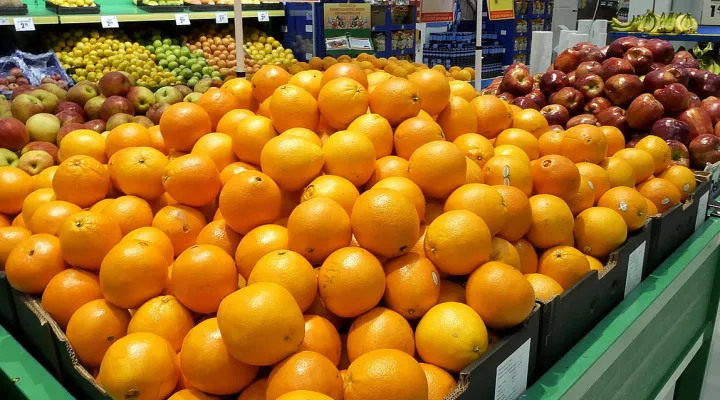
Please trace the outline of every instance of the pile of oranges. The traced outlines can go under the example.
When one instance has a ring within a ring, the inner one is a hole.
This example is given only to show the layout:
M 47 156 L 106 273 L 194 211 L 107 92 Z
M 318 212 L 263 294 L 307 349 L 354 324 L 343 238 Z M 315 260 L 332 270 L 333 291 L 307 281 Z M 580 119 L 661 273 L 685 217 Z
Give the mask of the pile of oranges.
M 648 218 L 684 200 L 696 185 L 692 171 L 670 164 L 670 147 L 651 135 L 626 150 L 623 135 L 616 128 L 581 125 L 565 130 L 551 130 L 539 111 L 514 107 L 493 96 L 479 96 L 467 82 L 449 83 L 441 72 L 424 68 L 405 77 L 367 75 L 354 63 L 338 63 L 323 71 L 304 71 L 292 76 L 281 67 L 265 66 L 250 81 L 234 79 L 204 93 L 198 102 L 170 105 L 157 126 L 148 129 L 136 123 L 124 124 L 105 134 L 79 129 L 62 139 L 59 164 L 32 178 L 17 168 L 0 167 L 0 263 L 15 290 L 42 296 L 42 305 L 65 332 L 80 361 L 113 398 L 206 399 L 234 394 L 240 400 L 380 400 L 441 400 L 456 388 L 455 374 L 482 356 L 504 331 L 525 321 L 537 300 L 548 302 L 605 261 Z

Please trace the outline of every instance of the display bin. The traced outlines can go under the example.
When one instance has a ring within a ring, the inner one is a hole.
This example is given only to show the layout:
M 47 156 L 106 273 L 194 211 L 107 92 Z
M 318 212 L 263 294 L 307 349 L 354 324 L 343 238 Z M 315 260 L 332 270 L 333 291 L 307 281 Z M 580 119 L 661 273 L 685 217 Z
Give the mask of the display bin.
M 17 326 L 17 318 L 11 288 L 4 272 L 0 270 L 0 324 L 13 332 Z
M 608 256 L 608 260 L 602 271 L 593 270 L 572 287 L 542 306 L 540 332 L 540 343 L 538 355 L 537 377 L 541 376 L 578 342 L 640 283 L 644 264 L 648 261 L 652 225 L 648 223 L 638 231 L 631 233 L 623 245 Z
M 692 235 L 695 231 L 705 220 L 710 193 L 710 174 L 706 172 L 696 172 L 697 185 L 695 191 L 689 195 L 684 203 L 676 205 L 658 217 L 651 217 L 652 229 L 652 236 L 650 242 L 650 256 L 642 277 L 646 277 L 655 269 L 688 238 Z
M 12 15 L 16 16 L 21 15 L 27 15 L 28 13 L 28 9 L 26 4 L 23 4 L 22 7 L 0 7 L 0 15 Z
M 181 5 L 165 5 L 151 6 L 139 4 L 136 6 L 140 9 L 149 13 L 180 13 L 185 12 L 185 6 Z
M 720 161 L 713 164 L 707 164 L 704 171 L 710 174 L 710 183 L 711 187 L 710 192 L 710 198 L 714 199 L 720 196 Z
M 100 6 L 98 5 L 87 7 L 69 7 L 59 6 L 46 1 L 45 4 L 45 8 L 59 15 L 77 15 L 96 14 L 100 14 Z
M 460 372 L 456 389 L 444 399 L 448 400 L 501 399 L 513 399 L 519 396 L 533 381 L 535 373 L 540 324 L 541 307 L 538 303 L 530 316 L 519 326 L 508 332 L 505 337 L 481 357 Z

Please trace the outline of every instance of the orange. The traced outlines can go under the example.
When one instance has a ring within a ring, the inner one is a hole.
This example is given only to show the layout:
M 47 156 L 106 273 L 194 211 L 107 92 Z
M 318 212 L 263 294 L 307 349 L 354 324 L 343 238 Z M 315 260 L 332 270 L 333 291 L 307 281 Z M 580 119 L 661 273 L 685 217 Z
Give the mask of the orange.
M 464 275 L 471 272 L 489 259 L 491 252 L 491 234 L 483 220 L 471 211 L 463 210 L 452 210 L 444 213 L 429 224 L 425 236 L 424 248 L 425 254 L 441 272 L 453 275 Z
M 359 195 L 357 188 L 348 180 L 339 176 L 329 175 L 324 175 L 316 178 L 306 187 L 302 194 L 301 201 L 304 202 L 314 198 L 321 197 L 332 199 L 344 208 L 348 215 L 350 215 L 353 207 Z M 424 201 L 423 203 L 423 214 L 424 212 Z
M 476 133 L 477 133 L 489 139 L 493 139 L 504 130 L 511 127 L 513 123 L 513 116 L 503 101 L 492 95 L 481 95 L 470 102 L 475 109 L 477 116 L 477 124 Z
M 110 185 L 110 178 L 106 167 L 101 164 L 95 159 L 88 156 L 72 156 L 61 163 L 53 179 L 53 189 L 58 200 L 64 200 L 82 207 L 89 207 L 106 196 Z
M 447 280 L 440 280 L 440 294 L 438 298 L 437 304 L 449 302 L 465 303 L 465 288 L 454 282 Z
M 183 341 L 180 359 L 183 374 L 192 386 L 204 392 L 219 395 L 224 395 L 236 393 L 248 386 L 255 378 L 258 372 L 258 367 L 246 364 L 232 357 L 228 352 L 219 328 L 217 318 L 210 318 L 201 322 L 196 326 L 189 330 Z
M 335 315 L 346 318 L 356 317 L 370 310 L 377 305 L 382 298 L 385 290 L 385 275 L 382 266 L 375 256 L 368 251 L 357 247 L 345 247 L 334 252 L 328 257 L 319 269 L 318 278 L 318 286 L 320 297 L 328 309 Z
M 196 389 L 192 388 L 188 389 L 186 388 L 177 391 L 171 396 L 167 400 L 216 400 L 218 397 L 208 395 Z M 184 379 L 181 375 L 180 380 Z
M 146 127 L 138 123 L 125 123 L 111 130 L 105 141 L 105 153 L 108 159 L 115 153 L 122 149 L 132 147 L 152 147 L 152 139 Z M 100 162 L 104 162 L 106 160 L 97 160 Z
M 524 151 L 530 160 L 534 160 L 539 158 L 539 146 L 538 139 L 531 133 L 522 129 L 514 128 L 510 128 L 501 132 L 495 139 L 494 146 L 497 147 L 503 145 L 513 145 L 518 147 Z
M 408 166 L 409 178 L 418 185 L 426 196 L 441 198 L 445 198 L 456 189 L 465 183 L 466 165 L 465 157 L 461 149 L 452 143 L 443 141 L 435 141 L 420 146 L 409 159 Z
M 102 262 L 99 273 L 101 289 L 105 298 L 112 303 L 122 308 L 137 308 L 145 302 L 161 293 L 165 288 L 167 281 L 168 262 L 164 255 L 159 249 L 144 241 L 128 240 L 120 243 L 111 249 Z
M 582 162 L 576 164 L 578 170 L 581 176 L 587 179 L 588 184 L 594 193 L 594 202 L 596 203 L 602 196 L 606 192 L 611 188 L 611 183 L 609 173 L 600 166 L 586 162 Z
M 375 148 L 375 159 L 391 155 L 393 150 L 393 130 L 389 122 L 384 118 L 377 114 L 363 114 L 354 120 L 347 128 L 348 131 L 352 131 L 360 133 L 366 136 L 372 143 Z
M 330 312 L 325 305 L 319 293 L 318 293 L 312 305 L 306 310 L 305 315 L 316 315 L 320 317 L 324 318 L 331 322 L 337 329 L 345 329 L 345 320 L 342 318 Z M 316 269 L 316 272 L 319 272 L 319 269 Z M 345 358 L 347 361 L 347 357 L 345 353 Z M 334 357 L 327 356 L 332 359 Z M 344 346 L 344 340 L 342 340 L 343 344 Z M 341 360 L 342 358 L 342 352 L 341 354 Z
M 167 154 L 167 149 L 165 145 L 164 139 L 160 130 L 159 125 L 155 125 L 147 129 L 150 135 L 152 143 L 151 146 L 164 154 Z
M 428 399 L 428 386 L 423 370 L 413 357 L 401 351 L 393 349 L 381 349 L 364 354 L 354 361 L 348 369 L 344 395 L 344 400 L 382 400 L 386 399 L 403 400 Z
M 45 289 L 42 296 L 42 306 L 58 324 L 63 329 L 65 329 L 73 313 L 83 305 L 93 300 L 102 298 L 98 277 L 85 271 L 73 269 L 67 269 L 57 274 L 50 280 Z
M 0 271 L 4 270 L 5 263 L 10 253 L 15 246 L 25 239 L 31 236 L 31 232 L 23 227 L 9 226 L 11 227 L 6 227 L 0 228 Z
M 267 378 L 257 380 L 245 388 L 238 398 L 237 400 L 265 400 L 265 397 L 267 385 Z
M 22 217 L 22 214 L 19 214 L 13 219 L 11 227 L 12 226 L 22 227 L 26 227 L 25 223 Z
M 502 195 L 492 187 L 484 184 L 465 184 L 454 191 L 447 199 L 445 203 L 444 210 L 446 212 L 454 210 L 467 210 L 472 212 L 481 218 L 489 230 L 491 236 L 496 235 L 506 224 L 508 211 Z
M 145 241 L 158 248 L 165 255 L 168 260 L 168 264 L 172 264 L 174 260 L 174 255 L 173 244 L 167 235 L 160 230 L 154 227 L 144 227 L 133 230 L 125 235 L 122 240 L 134 240 Z
M 220 176 L 221 182 L 223 186 L 235 175 L 239 174 L 241 172 L 248 170 L 257 170 L 256 166 L 240 161 L 230 164 L 221 170 Z
M 395 190 L 382 188 L 369 190 L 361 195 L 356 202 L 350 218 L 352 232 L 360 246 L 379 256 L 388 257 L 396 257 L 407 253 L 414 245 L 419 235 L 420 223 L 417 210 L 409 197 Z M 332 222 L 338 225 L 338 220 Z
M 418 117 L 408 119 L 403 122 L 395 129 L 394 140 L 395 153 L 402 158 L 409 159 L 413 152 L 423 145 L 433 141 L 444 140 L 445 138 L 442 128 L 434 121 Z
M 465 183 L 484 183 L 484 174 L 482 168 L 480 167 L 473 161 L 470 158 L 466 157 L 466 179 Z
M 120 308 L 103 299 L 89 301 L 78 308 L 71 316 L 65 332 L 69 342 L 72 346 L 79 361 L 86 367 L 99 367 L 108 348 L 116 341 L 126 335 L 128 326 L 131 319 L 128 310 Z
M 342 400 L 343 380 L 338 370 L 328 358 L 321 354 L 310 351 L 301 351 L 289 357 L 273 368 L 268 379 L 266 398 L 270 400 L 276 399 L 285 394 L 298 390 L 310 390 L 318 393 L 322 393 L 336 400 Z
M 239 123 L 244 119 L 251 116 L 255 116 L 254 112 L 244 109 L 233 109 L 224 115 L 217 123 L 216 132 L 221 133 L 228 135 L 232 135 L 236 130 Z
M 111 202 L 103 208 L 102 213 L 108 216 L 118 224 L 123 235 L 124 235 L 136 229 L 144 227 L 148 227 L 152 224 L 153 214 L 151 207 L 146 201 L 138 197 L 132 196 L 121 196 Z
M 680 201 L 684 202 L 687 198 L 696 188 L 696 181 L 693 172 L 687 167 L 676 165 L 668 167 L 668 168 L 658 175 L 658 177 L 666 180 L 673 184 L 677 188 L 680 193 Z
M 321 393 L 316 392 L 312 391 L 302 390 L 297 390 L 285 394 L 277 398 L 277 400 L 332 400 L 332 398 Z
M 543 253 L 539 260 L 537 272 L 550 278 L 557 282 L 563 289 L 567 290 L 584 277 L 590 270 L 590 266 L 588 261 L 582 252 L 577 249 L 570 246 L 561 245 L 549 249 Z
M 665 170 L 670 165 L 671 157 L 671 150 L 668 144 L 662 138 L 652 135 L 648 135 L 637 142 L 633 148 L 647 151 L 652 156 L 654 163 L 654 173 L 658 174 Z
M 383 188 L 394 190 L 407 196 L 412 201 L 414 206 L 417 211 L 419 220 L 422 222 L 425 217 L 425 199 L 421 189 L 413 182 L 409 179 L 404 177 L 392 177 L 388 178 L 385 178 L 372 187 L 376 189 Z
M 61 162 L 72 156 L 79 155 L 84 155 L 92 157 L 102 163 L 106 163 L 108 159 L 106 152 L 106 139 L 100 134 L 92 130 L 86 129 L 78 129 L 67 134 L 60 143 L 57 158 Z
M 595 202 L 595 193 L 593 184 L 588 179 L 586 176 L 581 176 L 580 184 L 577 192 L 568 198 L 566 202 L 574 216 L 587 209 L 593 206 Z M 588 164 L 591 165 L 595 164 Z
M 362 355 L 378 349 L 394 349 L 402 351 L 410 355 L 414 355 L 415 351 L 414 333 L 408 321 L 400 314 L 390 309 L 382 307 L 376 307 L 356 318 L 350 327 L 347 337 L 347 350 L 349 361 L 353 361 Z
M 246 234 L 255 227 L 273 222 L 280 218 L 282 201 L 281 191 L 278 186 L 269 176 L 257 171 L 248 170 L 237 174 L 227 182 L 221 190 L 218 203 L 219 209 L 228 225 L 235 231 L 241 234 Z
M 288 191 L 297 191 L 303 188 L 321 173 L 325 159 L 323 152 L 319 146 L 299 137 L 280 135 L 267 142 L 261 153 L 261 169 L 276 182 L 281 189 Z
M 359 82 L 349 78 L 341 77 L 325 83 L 319 93 L 317 102 L 319 111 L 326 124 L 335 129 L 340 130 L 346 129 L 354 120 L 367 112 L 369 101 L 369 97 L 366 88 Z M 328 75 L 325 73 L 324 78 Z
M 116 199 L 113 198 L 106 198 L 96 203 L 87 210 L 93 212 L 98 213 L 102 213 L 103 210 L 111 203 Z
M 244 119 L 238 124 L 235 132 L 230 135 L 232 138 L 232 149 L 236 156 L 242 161 L 256 165 L 260 165 L 261 152 L 266 143 L 271 139 L 277 136 L 277 132 L 273 126 L 272 121 L 267 117 L 259 116 L 251 116 Z
M 137 196 L 149 201 L 161 197 L 165 192 L 162 181 L 164 170 L 168 163 L 168 159 L 164 154 L 157 150 L 149 147 L 141 147 L 122 150 L 116 153 L 108 163 L 108 167 L 110 174 L 110 178 L 114 186 L 125 194 Z
M 309 129 L 301 128 L 291 128 L 282 133 L 281 135 L 298 137 L 309 141 L 317 146 L 322 147 L 323 144 L 320 138 L 316 133 Z
M 501 195 L 506 211 L 506 221 L 502 228 L 497 232 L 497 236 L 509 241 L 516 241 L 523 237 L 527 232 L 531 224 L 532 214 L 528 198 L 521 190 L 511 186 L 500 185 L 492 187 Z
M 340 63 L 331 66 L 325 70 L 322 76 L 321 86 L 323 87 L 333 80 L 341 78 L 348 78 L 356 81 L 367 89 L 368 85 L 368 81 L 367 77 L 357 65 L 346 63 Z
M 635 174 L 633 165 L 628 161 L 623 158 L 613 156 L 605 159 L 600 165 L 603 169 L 607 170 L 610 181 L 611 187 L 625 186 L 633 188 L 635 185 Z
M 317 98 L 320 90 L 322 86 L 323 72 L 315 70 L 308 71 L 303 71 L 296 74 L 291 77 L 288 83 L 294 85 L 301 87 L 310 93 L 313 97 Z
M 136 332 L 142 332 L 153 333 L 167 340 L 176 351 L 180 351 L 182 346 L 183 340 L 190 330 L 195 325 L 192 314 L 173 296 L 159 296 L 149 300 L 142 305 L 134 312 L 128 328 L 128 334 Z
M 33 219 L 29 220 L 28 226 L 31 232 L 35 234 L 42 233 L 47 233 L 53 235 L 58 236 L 63 225 L 66 219 L 72 215 L 81 211 L 80 207 L 68 202 L 54 200 L 43 205 L 38 208 L 33 215 Z
M 219 172 L 227 166 L 237 161 L 237 159 L 232 149 L 232 138 L 228 134 L 220 133 L 210 133 L 200 138 L 193 147 L 191 153 L 207 156 L 213 161 Z
M 6 166 L 0 168 L 0 186 L 4 189 L 0 193 L 0 213 L 12 215 L 20 213 L 22 209 L 24 199 L 33 191 L 33 180 L 31 176 L 18 168 Z
M 648 207 L 645 199 L 642 194 L 633 188 L 621 187 L 616 187 L 609 190 L 602 196 L 598 202 L 598 206 L 611 209 L 620 215 L 624 220 L 627 226 L 629 233 L 643 227 L 648 217 Z
M 547 121 L 543 115 L 539 111 L 532 109 L 525 109 L 513 115 L 513 120 L 512 127 L 524 130 L 534 135 L 534 137 L 539 138 L 547 131 L 549 126 Z
M 624 243 L 627 236 L 628 230 L 623 218 L 616 212 L 610 208 L 602 207 L 593 207 L 582 212 L 576 217 L 573 232 L 575 240 L 575 246 L 584 253 L 597 258 L 602 258 L 608 255 Z
M 193 208 L 183 205 L 177 205 L 167 206 L 158 211 L 153 219 L 152 226 L 163 232 L 172 241 L 175 256 L 177 256 L 186 249 L 194 244 L 197 237 L 201 229 L 206 225 L 206 221 L 202 213 Z
M 638 184 L 648 178 L 653 174 L 655 167 L 655 162 L 653 156 L 648 152 L 644 150 L 636 148 L 627 148 L 616 152 L 613 158 L 621 158 L 629 162 L 633 169 L 635 176 L 635 183 Z
M 520 190 L 527 196 L 532 195 L 533 187 L 533 181 L 530 170 L 530 165 L 524 161 L 514 157 L 503 155 L 497 155 L 488 160 L 484 167 L 484 179 L 486 184 L 491 185 L 505 185 L 512 186 Z
M 8 255 L 5 264 L 5 273 L 8 281 L 12 287 L 23 293 L 36 294 L 42 293 L 53 277 L 64 270 L 67 266 L 63 258 L 58 238 L 47 234 L 35 234 L 19 242 Z
M 288 247 L 288 234 L 286 228 L 278 225 L 262 225 L 248 232 L 239 242 L 235 255 L 235 259 L 238 270 L 243 277 L 247 279 L 256 263 L 265 255 L 273 251 L 287 249 Z
M 537 272 L 538 262 L 538 258 L 537 253 L 535 249 L 530 242 L 523 238 L 511 243 L 516 250 L 520 258 L 520 264 L 521 266 L 520 271 L 524 274 L 534 273 Z
M 454 378 L 446 371 L 432 364 L 420 363 L 421 366 L 425 374 L 428 385 L 428 400 L 443 400 L 448 395 L 454 391 L 457 384 Z
M 537 248 L 549 248 L 560 244 L 573 233 L 574 219 L 570 209 L 564 201 L 556 196 L 543 194 L 533 196 L 529 199 L 532 212 L 532 223 L 528 232 L 525 237 Z
M 548 130 L 541 135 L 538 140 L 538 147 L 540 156 L 544 156 L 552 154 L 560 154 L 561 151 L 562 141 L 564 135 L 564 131 Z
M 296 351 L 301 344 L 304 336 L 304 320 L 302 312 L 289 292 L 279 285 L 269 282 L 261 282 L 250 285 L 235 292 L 223 299 L 217 314 L 217 319 L 224 343 L 233 357 L 246 364 L 262 366 L 273 365 Z
M 376 160 L 373 173 L 364 186 L 366 190 L 371 188 L 379 181 L 385 178 L 397 176 L 400 177 L 409 177 L 408 168 L 408 161 L 398 156 L 390 155 L 391 156 L 386 156 Z
M 367 76 L 368 80 L 368 89 L 374 88 L 381 83 L 392 78 L 393 76 L 384 71 L 378 71 L 372 73 Z
M 490 261 L 498 261 L 509 265 L 520 271 L 521 269 L 521 261 L 519 253 L 511 243 L 499 237 L 493 237 L 491 243 L 491 250 Z
M 253 86 L 249 80 L 242 78 L 234 78 L 224 82 L 221 89 L 228 91 L 234 95 L 240 109 L 243 109 L 253 111 L 257 110 L 258 106 L 258 102 L 254 98 L 252 92 Z
M 210 157 L 200 154 L 189 154 L 174 159 L 168 163 L 163 174 L 162 182 L 164 187 L 168 194 L 181 203 L 192 206 L 202 206 L 211 202 L 215 199 L 221 188 L 221 183 L 218 169 L 213 161 Z
M 32 192 L 24 199 L 21 212 L 23 216 L 23 220 L 31 221 L 33 215 L 37 209 L 51 201 L 55 200 L 55 192 L 50 188 L 44 188 Z M 9 220 L 6 226 L 11 225 Z
M 369 103 L 370 111 L 386 118 L 391 125 L 396 126 L 406 119 L 417 116 L 421 109 L 421 101 L 420 88 L 414 83 L 408 80 L 400 78 L 393 78 L 383 82 L 376 86 L 369 98 Z
M 451 96 L 458 96 L 463 98 L 469 102 L 473 100 L 478 95 L 474 87 L 467 82 L 461 81 L 450 81 L 449 84 L 451 91 Z
M 312 263 L 317 264 L 322 263 L 334 250 L 350 245 L 351 234 L 350 218 L 342 207 L 336 202 L 328 198 L 318 197 L 302 203 L 293 210 L 288 219 L 287 225 L 288 235 L 288 248 L 298 253 Z
M 272 96 L 276 88 L 288 83 L 291 77 L 289 73 L 281 67 L 272 65 L 265 65 L 254 74 L 251 80 L 252 86 L 252 95 L 257 101 L 261 103 Z
M 563 156 L 557 155 L 547 155 L 531 163 L 531 172 L 533 179 L 533 184 L 534 192 L 538 194 L 547 194 L 556 196 L 564 200 L 568 199 L 577 192 L 580 184 L 580 174 L 577 166 L 569 159 Z
M 114 398 L 130 398 L 134 396 L 138 398 L 165 398 L 169 396 L 178 382 L 180 372 L 176 366 L 176 355 L 169 343 L 161 337 L 151 333 L 133 333 L 117 340 L 108 348 L 100 368 L 98 378 L 109 395 Z
M 599 128 L 588 124 L 582 124 L 572 127 L 564 132 L 560 150 L 560 154 L 568 158 L 574 163 L 583 162 L 588 162 L 596 164 L 600 164 L 607 155 L 608 143 L 607 138 Z
M 657 208 L 653 202 L 650 199 L 646 198 L 645 199 L 646 203 L 648 207 L 648 216 L 660 215 Z
M 177 151 L 190 151 L 197 140 L 204 135 L 211 132 L 213 128 L 213 120 L 203 107 L 193 103 L 183 102 L 171 105 L 164 111 L 160 120 L 160 129 L 166 146 Z
M 466 285 L 467 304 L 478 313 L 484 322 L 493 329 L 506 329 L 518 325 L 528 317 L 533 310 L 535 297 L 532 286 L 518 270 L 507 264 L 499 262 L 488 262 L 480 267 L 471 274 Z
M 539 273 L 526 274 L 525 276 L 532 286 L 535 293 L 536 299 L 544 303 L 548 303 L 556 296 L 562 294 L 563 288 L 560 284 L 550 277 Z
M 299 128 L 314 129 L 317 125 L 319 121 L 319 117 L 318 104 L 316 98 L 310 93 L 301 87 L 290 84 L 284 84 L 276 89 L 274 93 L 270 98 L 270 110 L 275 128 L 280 133 L 292 128 Z
M 211 88 L 202 94 L 195 104 L 203 108 L 210 117 L 211 121 L 211 130 L 215 130 L 221 118 L 229 112 L 235 109 L 239 109 L 241 105 L 232 92 L 223 89 L 215 88 Z
M 223 298 L 237 290 L 237 272 L 232 257 L 217 246 L 201 244 L 192 246 L 180 254 L 173 263 L 171 282 L 174 294 L 181 303 L 192 311 L 204 314 L 216 312 Z
M 384 297 L 385 304 L 391 309 L 399 313 L 407 319 L 417 319 L 422 317 L 430 308 L 436 304 L 440 292 L 438 271 L 431 261 L 423 256 L 414 253 L 410 253 L 390 260 L 385 264 L 386 286 Z
M 438 114 L 445 109 L 450 101 L 451 93 L 450 87 L 448 83 L 439 72 L 428 69 L 415 72 L 409 76 L 408 80 L 414 83 L 420 88 L 421 108 L 429 114 L 433 116 Z
M 298 253 L 288 250 L 279 250 L 271 252 L 260 258 L 253 268 L 248 280 L 249 285 L 258 282 L 273 282 L 285 288 L 292 294 L 301 310 L 304 311 L 308 309 L 315 299 L 317 291 L 317 279 L 316 274 L 311 264 Z
M 680 192 L 675 185 L 666 179 L 658 178 L 652 178 L 637 185 L 637 190 L 645 197 L 655 204 L 659 213 L 663 213 L 680 202 L 681 197 Z
M 37 190 L 43 188 L 52 188 L 52 182 L 55 173 L 58 167 L 57 165 L 46 168 L 37 175 L 33 176 L 33 190 Z
M 89 270 L 99 270 L 102 262 L 111 249 L 122 240 L 122 232 L 118 224 L 107 215 L 85 211 L 81 211 L 73 214 L 64 221 L 59 233 L 59 239 L 65 261 L 72 266 Z
M 341 350 L 342 346 L 340 337 L 337 330 L 333 324 L 327 319 L 317 315 L 306 314 L 304 317 L 305 323 L 305 335 L 299 351 L 312 351 L 323 355 L 329 359 L 336 367 L 341 357 Z
M 486 164 L 488 160 L 494 156 L 494 150 L 493 146 L 488 139 L 480 135 L 473 133 L 466 133 L 456 137 L 453 141 L 453 143 L 460 148 L 467 158 L 471 160 L 481 168 Z
M 600 272 L 604 269 L 604 265 L 597 259 L 594 257 L 588 255 L 584 255 L 588 261 L 591 270 L 596 270 Z
M 196 244 L 199 245 L 204 244 L 217 246 L 234 258 L 238 246 L 242 236 L 234 231 L 226 224 L 224 220 L 220 219 L 209 223 L 201 230 L 196 238 Z
M 600 129 L 605 135 L 607 139 L 608 143 L 608 149 L 607 156 L 609 157 L 613 156 L 616 152 L 625 148 L 625 139 L 623 133 L 617 128 L 613 126 L 601 126 Z
M 423 361 L 453 372 L 458 372 L 483 355 L 488 347 L 488 334 L 485 324 L 477 312 L 467 305 L 454 302 L 448 302 L 437 305 L 429 310 L 419 323 L 416 329 L 415 336 L 418 354 Z
M 268 98 L 262 102 L 259 107 L 256 113 L 257 116 L 262 116 L 268 118 L 272 118 L 272 116 L 270 110 L 270 104 L 271 100 L 272 99 Z

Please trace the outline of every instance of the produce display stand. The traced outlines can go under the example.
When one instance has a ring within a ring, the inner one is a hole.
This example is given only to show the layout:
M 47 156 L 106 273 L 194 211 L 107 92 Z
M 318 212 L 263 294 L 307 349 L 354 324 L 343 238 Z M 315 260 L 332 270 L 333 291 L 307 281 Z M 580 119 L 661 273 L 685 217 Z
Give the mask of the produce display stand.
M 720 26 L 708 26 L 704 25 L 698 27 L 697 33 L 691 34 L 674 34 L 664 33 L 660 34 L 635 32 L 628 32 L 608 31 L 608 42 L 624 36 L 634 36 L 638 37 L 659 39 L 671 41 L 708 42 L 720 42 Z

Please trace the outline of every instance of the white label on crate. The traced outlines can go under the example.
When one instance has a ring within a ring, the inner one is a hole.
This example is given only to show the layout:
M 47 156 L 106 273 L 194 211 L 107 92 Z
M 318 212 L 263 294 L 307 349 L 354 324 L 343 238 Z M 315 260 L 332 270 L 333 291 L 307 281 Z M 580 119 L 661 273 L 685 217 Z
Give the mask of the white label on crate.
M 13 20 L 15 28 L 15 30 L 19 32 L 28 31 L 35 31 L 35 27 L 34 24 L 33 19 L 28 17 L 23 17 L 25 18 L 14 18 Z
M 259 13 L 258 11 L 258 20 L 261 22 L 268 22 L 269 20 L 269 13 L 264 11 L 260 11 Z
M 313 25 L 305 25 L 305 29 L 307 33 L 313 32 Z
M 101 16 L 101 23 L 103 27 L 107 29 L 112 28 L 119 28 L 119 24 L 116 16 Z
M 705 220 L 706 215 L 707 211 L 709 196 L 709 192 L 706 192 L 700 199 L 698 206 L 698 212 L 695 223 L 695 231 L 699 228 Z
M 625 298 L 641 281 L 646 249 L 646 242 L 643 242 L 640 246 L 631 253 L 628 260 L 628 268 L 624 293 Z
M 310 60 L 313 56 L 313 54 L 311 53 L 306 53 L 305 56 L 307 60 Z
M 227 24 L 228 22 L 228 13 L 226 12 L 217 12 L 216 15 L 216 23 L 221 24 Z
M 716 0 L 703 0 L 703 6 L 701 24 L 704 25 L 720 25 L 720 1 Z
M 190 19 L 188 14 L 175 14 L 176 25 L 182 26 L 186 26 L 190 25 Z
M 527 386 L 529 364 L 531 343 L 532 339 L 528 339 L 525 343 L 512 354 L 497 367 L 496 374 L 495 391 L 494 400 L 515 400 L 526 390 Z
M 0 17 L 0 26 L 5 25 L 11 25 L 10 18 L 8 17 Z
M 500 33 L 500 35 L 504 35 L 502 36 L 506 35 L 507 31 L 506 33 L 506 30 L 501 30 Z

